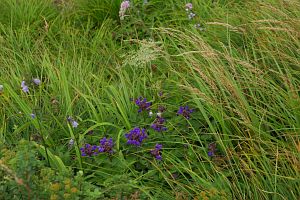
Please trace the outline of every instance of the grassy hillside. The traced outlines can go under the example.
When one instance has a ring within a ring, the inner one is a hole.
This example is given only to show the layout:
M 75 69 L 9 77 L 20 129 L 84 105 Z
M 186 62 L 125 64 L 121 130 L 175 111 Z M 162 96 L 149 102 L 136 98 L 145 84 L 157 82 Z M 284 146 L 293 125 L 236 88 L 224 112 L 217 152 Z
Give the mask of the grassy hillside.
M 174 199 L 178 200 L 223 199 L 300 199 L 300 3 L 296 0 L 241 1 L 237 0 L 194 0 L 190 2 L 177 0 L 133 0 L 126 2 L 119 0 L 0 0 L 0 192 L 0 199 Z

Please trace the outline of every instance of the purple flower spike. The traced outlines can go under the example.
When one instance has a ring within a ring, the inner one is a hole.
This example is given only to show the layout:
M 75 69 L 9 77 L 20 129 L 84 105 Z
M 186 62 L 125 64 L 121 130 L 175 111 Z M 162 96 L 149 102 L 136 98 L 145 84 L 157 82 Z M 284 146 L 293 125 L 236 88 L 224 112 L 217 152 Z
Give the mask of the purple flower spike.
M 161 152 L 160 152 L 162 148 L 162 145 L 160 144 L 156 144 L 155 149 L 151 150 L 151 154 L 158 160 L 162 160 Z
M 114 145 L 113 142 L 112 138 L 108 139 L 105 136 L 104 138 L 100 140 L 99 152 L 107 153 L 112 154 L 113 154 L 113 149 L 112 149 Z
M 125 14 L 128 9 L 129 9 L 130 5 L 130 4 L 129 0 L 125 0 L 121 3 L 119 13 L 120 20 L 124 20 Z
M 190 115 L 194 110 L 193 109 L 189 109 L 189 107 L 187 106 L 180 106 L 179 111 L 178 109 L 177 115 L 181 115 L 187 119 L 190 119 Z
M 35 78 L 32 80 L 35 85 L 40 85 L 41 81 L 40 79 L 36 78 Z
M 36 117 L 37 116 L 33 113 L 30 114 L 30 115 L 32 119 L 35 119 Z
M 81 155 L 83 156 L 87 156 L 91 157 L 93 155 L 97 155 L 99 152 L 99 147 L 95 145 L 85 144 L 85 146 L 81 148 L 80 147 Z
M 147 99 L 142 97 L 139 97 L 139 98 L 135 100 L 135 104 L 140 107 L 139 108 L 138 113 L 139 111 L 139 113 L 145 110 L 148 110 L 146 111 L 150 110 L 150 108 L 152 104 L 151 102 L 147 102 Z
M 164 122 L 166 121 L 165 119 L 161 117 L 157 117 L 154 122 L 151 126 L 151 129 L 152 127 L 155 131 L 160 132 L 168 130 L 166 129 L 168 128 L 164 127 Z
M 147 138 L 148 137 L 146 133 L 146 131 L 147 130 L 143 129 L 137 127 L 133 129 L 128 133 L 124 135 L 127 139 L 127 144 L 135 145 L 136 146 L 140 146 L 142 144 L 143 140 Z

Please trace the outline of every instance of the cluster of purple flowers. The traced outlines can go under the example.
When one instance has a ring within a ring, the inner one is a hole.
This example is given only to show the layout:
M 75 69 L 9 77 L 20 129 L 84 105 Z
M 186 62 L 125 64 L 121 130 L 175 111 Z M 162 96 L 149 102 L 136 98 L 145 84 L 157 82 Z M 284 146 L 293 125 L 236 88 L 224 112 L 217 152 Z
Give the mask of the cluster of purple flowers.
M 165 131 L 168 129 L 164 126 L 164 122 L 167 121 L 162 117 L 157 116 L 154 122 L 151 126 L 151 129 L 152 127 L 155 131 L 160 132 Z
M 99 146 L 95 145 L 85 144 L 84 147 L 80 148 L 81 154 L 83 156 L 88 156 L 90 157 L 94 155 L 98 155 L 100 153 L 104 153 L 113 154 L 113 148 L 114 144 L 112 138 L 108 139 L 105 137 L 100 140 L 100 144 Z
M 81 155 L 84 156 L 89 156 L 89 157 L 94 155 L 98 155 L 99 151 L 99 147 L 95 145 L 85 144 L 85 146 L 81 148 L 80 147 Z
M 192 8 L 193 10 L 193 6 L 192 3 L 188 3 L 185 5 L 186 11 L 188 14 L 189 21 L 190 20 L 192 20 L 196 15 L 197 14 L 193 13 Z
M 133 145 L 137 146 L 141 146 L 142 141 L 147 138 L 146 130 L 145 129 L 137 128 L 137 127 L 133 129 L 128 133 L 124 135 L 127 139 L 127 143 Z M 162 117 L 163 112 L 167 109 L 163 106 L 159 106 L 158 109 L 155 120 L 154 121 L 151 125 L 150 127 L 156 131 L 158 132 L 162 132 L 167 130 L 167 128 L 165 125 L 166 119 Z M 135 100 L 134 99 L 135 104 L 139 107 L 138 113 L 142 112 L 143 111 L 149 111 L 150 109 L 149 116 L 152 117 L 154 113 L 150 110 L 152 103 L 147 101 L 147 98 L 141 97 L 140 97 Z M 178 112 L 177 110 L 177 115 L 181 115 L 186 119 L 190 119 L 191 115 L 191 114 L 194 110 L 189 108 L 188 106 L 180 106 Z M 162 145 L 158 143 L 155 147 L 155 149 L 151 150 L 151 154 L 158 160 L 162 160 L 161 153 Z M 188 10 L 192 8 L 192 6 L 187 6 Z M 162 96 L 162 92 L 160 92 L 158 96 Z
M 148 110 L 146 111 L 150 110 L 150 108 L 152 104 L 151 102 L 147 102 L 147 99 L 142 97 L 140 97 L 136 99 L 135 102 L 135 103 L 139 108 L 138 112 L 143 112 L 141 111 Z
M 148 136 L 145 129 L 140 129 L 142 128 L 135 127 L 134 129 L 130 130 L 130 132 L 126 134 L 125 135 L 126 139 L 127 137 L 127 144 L 135 145 L 136 146 L 140 146 L 142 144 L 143 140 L 147 138 Z
M 145 129 L 142 129 L 137 127 L 133 129 L 128 133 L 124 135 L 127 139 L 127 143 L 136 146 L 141 146 L 142 143 L 144 139 L 146 139 L 148 137 Z M 158 160 L 162 160 L 161 152 L 162 146 L 161 144 L 156 144 L 155 149 L 151 150 L 150 153 Z
M 190 118 L 191 113 L 195 110 L 189 108 L 188 106 L 180 106 L 179 111 L 178 109 L 177 115 L 181 115 L 187 119 L 191 119 Z
M 23 80 L 21 83 L 21 87 L 23 92 L 28 93 L 29 93 L 29 88 L 25 81 Z M 41 84 L 41 80 L 37 78 L 33 78 L 35 79 L 32 79 L 32 81 L 36 86 L 37 84 L 37 86 Z
M 112 154 L 113 154 L 113 144 L 114 146 L 112 138 L 108 139 L 105 136 L 104 138 L 100 140 L 99 152 L 107 153 Z
M 193 12 L 192 8 L 193 10 L 193 5 L 192 3 L 188 3 L 185 5 L 185 9 L 187 13 L 188 19 L 191 20 L 195 18 L 196 16 L 197 15 Z M 205 29 L 200 23 L 196 23 L 194 26 L 195 28 L 201 30 L 199 31 L 204 31 Z

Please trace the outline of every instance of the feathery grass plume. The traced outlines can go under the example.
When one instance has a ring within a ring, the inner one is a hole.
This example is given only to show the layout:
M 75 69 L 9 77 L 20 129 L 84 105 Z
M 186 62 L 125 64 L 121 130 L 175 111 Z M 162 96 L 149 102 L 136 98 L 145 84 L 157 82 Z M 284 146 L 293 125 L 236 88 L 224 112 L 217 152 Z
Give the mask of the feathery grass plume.
M 127 65 L 131 66 L 140 67 L 144 67 L 148 64 L 160 58 L 164 53 L 161 46 L 160 42 L 155 42 L 151 40 L 141 40 L 143 41 L 137 40 L 133 40 L 133 42 L 135 42 L 139 45 L 139 49 L 137 50 L 131 50 L 127 53 L 122 56 L 124 58 L 122 64 L 123 67 Z

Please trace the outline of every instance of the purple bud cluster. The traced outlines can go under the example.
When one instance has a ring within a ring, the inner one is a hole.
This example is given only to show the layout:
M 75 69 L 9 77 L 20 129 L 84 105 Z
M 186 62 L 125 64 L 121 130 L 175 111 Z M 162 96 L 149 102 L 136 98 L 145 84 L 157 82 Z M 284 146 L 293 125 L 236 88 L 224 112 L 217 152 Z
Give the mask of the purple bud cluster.
M 139 108 L 138 112 L 140 113 L 141 112 L 146 110 L 146 111 L 150 110 L 150 108 L 152 104 L 151 102 L 147 102 L 147 99 L 142 97 L 140 97 L 136 99 L 135 102 L 135 103 Z
M 161 144 L 156 144 L 155 148 L 149 152 L 153 155 L 151 156 L 153 156 L 158 160 L 162 160 L 161 152 L 162 146 Z
M 177 115 L 182 115 L 184 118 L 189 119 L 190 119 L 190 117 L 191 113 L 195 110 L 189 108 L 188 106 L 180 106 L 179 111 L 178 109 Z
M 108 139 L 105 136 L 104 138 L 100 140 L 99 152 L 113 154 L 113 148 L 114 144 L 112 138 Z
M 99 147 L 95 145 L 85 144 L 84 147 L 80 148 L 81 154 L 83 156 L 87 156 L 92 157 L 90 156 L 97 155 L 99 152 Z
M 90 157 L 94 155 L 98 155 L 100 153 L 107 153 L 111 155 L 114 152 L 113 149 L 114 144 L 112 138 L 108 139 L 105 137 L 100 140 L 100 145 L 97 145 L 85 144 L 84 147 L 80 148 L 81 154 L 83 156 L 88 156 Z
M 162 117 L 157 116 L 154 122 L 151 126 L 151 129 L 152 127 L 155 131 L 159 132 L 166 131 L 167 129 L 164 125 L 164 124 L 166 120 Z

